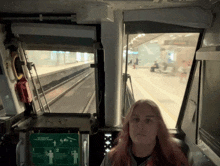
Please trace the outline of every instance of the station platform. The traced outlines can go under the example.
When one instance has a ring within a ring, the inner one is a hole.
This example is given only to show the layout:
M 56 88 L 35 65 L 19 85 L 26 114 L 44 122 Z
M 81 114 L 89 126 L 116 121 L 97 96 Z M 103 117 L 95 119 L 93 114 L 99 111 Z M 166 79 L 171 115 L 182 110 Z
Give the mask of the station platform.
M 71 68 L 73 67 L 80 66 L 86 64 L 94 63 L 94 61 L 88 61 L 86 62 L 76 62 L 71 64 L 67 64 L 58 66 L 36 66 L 37 72 L 37 73 L 39 76 L 42 75 L 50 73 L 57 71 L 58 71 Z M 33 76 L 36 76 L 36 74 L 34 70 L 32 68 L 32 72 Z
M 152 100 L 158 105 L 160 109 L 165 122 L 168 128 L 175 128 L 176 123 L 177 121 L 181 106 L 183 98 L 185 92 L 186 86 L 187 81 L 185 79 L 182 83 L 180 80 L 180 77 L 176 76 L 172 76 L 160 73 L 150 72 L 150 68 L 139 68 L 133 69 L 133 67 L 132 66 L 128 66 L 128 74 L 130 74 L 134 93 L 134 96 L 136 101 L 142 99 L 148 99 Z M 131 88 L 129 79 L 127 83 L 130 88 Z

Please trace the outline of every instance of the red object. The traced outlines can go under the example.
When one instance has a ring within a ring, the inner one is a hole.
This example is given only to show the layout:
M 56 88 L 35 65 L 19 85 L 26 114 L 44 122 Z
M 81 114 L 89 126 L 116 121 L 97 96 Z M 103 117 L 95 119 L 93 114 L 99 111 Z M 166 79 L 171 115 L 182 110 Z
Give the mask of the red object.
M 19 95 L 19 97 L 21 101 L 21 102 L 25 103 L 29 103 L 32 102 L 32 97 L 28 82 L 27 81 L 24 77 L 20 80 L 19 80 L 17 84 L 16 85 L 16 89 Z
M 146 166 L 153 166 L 153 161 L 152 156 L 147 163 Z

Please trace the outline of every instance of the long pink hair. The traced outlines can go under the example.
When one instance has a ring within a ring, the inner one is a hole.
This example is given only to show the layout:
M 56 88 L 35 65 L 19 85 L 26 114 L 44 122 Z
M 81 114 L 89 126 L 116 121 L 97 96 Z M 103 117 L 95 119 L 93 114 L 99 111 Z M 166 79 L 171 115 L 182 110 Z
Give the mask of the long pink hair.
M 157 117 L 158 115 L 159 121 L 159 125 L 157 138 L 157 142 L 152 155 L 154 162 L 154 164 L 159 165 L 167 166 L 168 165 L 177 166 L 181 166 L 182 163 L 185 166 L 189 165 L 187 160 L 185 156 L 177 144 L 172 140 L 172 136 L 170 135 L 161 115 L 159 107 L 152 101 L 150 100 L 139 100 L 132 105 L 127 115 L 124 120 L 122 129 L 119 133 L 117 138 L 115 139 L 116 144 L 111 150 L 108 154 L 109 157 L 113 166 L 130 166 L 131 162 L 131 158 L 128 152 L 128 147 L 132 145 L 132 141 L 129 134 L 129 121 L 132 114 L 135 108 L 139 105 L 143 104 L 149 106 L 155 113 Z

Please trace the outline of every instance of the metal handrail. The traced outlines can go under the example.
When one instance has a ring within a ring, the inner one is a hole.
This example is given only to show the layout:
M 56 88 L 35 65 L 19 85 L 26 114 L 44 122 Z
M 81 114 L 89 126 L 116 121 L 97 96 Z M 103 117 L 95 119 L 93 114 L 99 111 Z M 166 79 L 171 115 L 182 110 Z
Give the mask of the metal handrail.
M 23 140 L 21 139 L 18 143 L 16 147 L 16 165 L 19 166 L 20 166 L 20 147 L 22 143 L 23 145 Z

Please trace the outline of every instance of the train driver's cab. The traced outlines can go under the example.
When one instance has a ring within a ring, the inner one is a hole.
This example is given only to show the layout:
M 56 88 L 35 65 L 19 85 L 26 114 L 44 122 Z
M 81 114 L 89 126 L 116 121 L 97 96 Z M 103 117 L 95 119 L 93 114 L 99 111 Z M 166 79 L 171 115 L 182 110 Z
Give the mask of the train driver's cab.
M 212 0 L 180 0 L 112 1 L 78 0 L 46 1 L 37 0 L 32 2 L 27 0 L 19 1 L 10 0 L 6 2 L 0 2 L 0 166 L 7 166 L 90 166 L 99 166 L 105 156 L 115 144 L 115 140 L 122 127 L 122 120 L 133 103 L 140 99 L 149 99 L 154 101 L 160 109 L 166 125 L 188 159 L 190 164 L 194 166 L 211 166 L 220 165 L 220 102 L 220 73 L 220 2 Z M 159 65 L 152 71 L 155 61 Z

